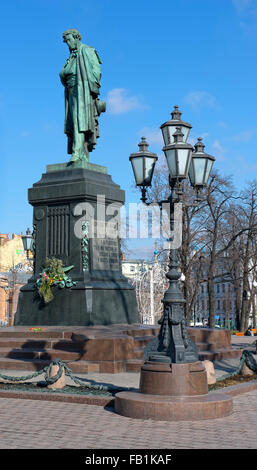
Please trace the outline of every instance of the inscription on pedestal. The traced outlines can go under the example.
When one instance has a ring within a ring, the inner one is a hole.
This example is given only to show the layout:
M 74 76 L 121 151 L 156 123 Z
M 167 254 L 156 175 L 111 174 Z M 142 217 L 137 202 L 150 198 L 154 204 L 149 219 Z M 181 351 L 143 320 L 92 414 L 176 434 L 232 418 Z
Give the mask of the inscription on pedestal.
M 119 271 L 120 267 L 119 244 L 119 239 L 107 239 L 109 238 L 102 239 L 94 238 L 92 241 L 93 254 L 92 259 L 92 266 L 93 270 L 108 270 Z

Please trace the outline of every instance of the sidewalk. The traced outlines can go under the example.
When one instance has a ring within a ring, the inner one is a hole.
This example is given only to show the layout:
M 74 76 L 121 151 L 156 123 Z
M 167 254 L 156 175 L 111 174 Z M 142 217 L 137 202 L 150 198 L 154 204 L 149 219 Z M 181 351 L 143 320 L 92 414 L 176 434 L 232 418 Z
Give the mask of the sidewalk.
M 113 410 L 101 406 L 44 401 L 26 400 L 10 398 L 0 398 L 0 449 L 154 449 L 257 449 L 257 442 L 255 438 L 257 431 L 257 390 L 239 395 L 233 398 L 233 412 L 230 416 L 213 420 L 169 422 L 132 419 L 117 415 Z M 138 387 L 140 373 L 104 374 L 92 374 L 78 374 L 77 376 L 93 383 L 112 384 L 128 387 Z M 237 368 L 240 358 L 215 362 L 215 371 L 217 376 L 223 375 Z M 253 337 L 233 337 L 233 346 L 247 349 L 257 338 Z M 14 375 L 14 371 L 5 371 L 6 375 Z M 22 375 L 21 371 L 16 371 L 16 375 Z

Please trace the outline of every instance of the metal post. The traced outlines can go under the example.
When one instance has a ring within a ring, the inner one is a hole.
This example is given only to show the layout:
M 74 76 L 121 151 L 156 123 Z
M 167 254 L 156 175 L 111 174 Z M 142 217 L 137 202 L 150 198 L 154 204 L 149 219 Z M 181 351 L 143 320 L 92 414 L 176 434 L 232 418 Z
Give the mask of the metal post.
M 164 306 L 162 317 L 159 322 L 161 326 L 158 338 L 158 343 L 155 350 L 150 351 L 149 360 L 154 362 L 177 363 L 193 362 L 198 360 L 198 355 L 197 350 L 188 336 L 184 314 L 184 308 L 185 300 L 179 282 L 181 275 L 178 269 L 179 265 L 178 258 L 178 249 L 170 248 L 169 270 L 166 276 L 169 281 L 169 288 L 165 293 L 162 301 Z M 171 193 L 169 200 L 171 206 L 170 219 L 171 234 L 174 228 L 174 204 L 181 201 L 182 189 L 180 180 L 170 180 Z
M 154 324 L 154 305 L 153 288 L 153 269 L 150 269 L 150 310 L 151 320 L 151 324 Z

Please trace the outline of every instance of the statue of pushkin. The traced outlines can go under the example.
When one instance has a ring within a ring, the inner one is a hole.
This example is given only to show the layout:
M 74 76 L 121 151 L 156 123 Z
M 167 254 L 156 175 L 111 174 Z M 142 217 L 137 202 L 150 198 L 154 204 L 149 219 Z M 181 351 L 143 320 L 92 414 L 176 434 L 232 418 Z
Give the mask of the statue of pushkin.
M 68 46 L 70 51 L 70 55 L 60 73 L 60 79 L 65 88 L 65 118 L 64 131 L 68 138 L 68 154 L 71 154 L 70 162 L 82 160 L 89 161 L 89 153 L 95 148 L 99 135 L 98 118 L 100 114 L 106 110 L 106 102 L 100 101 L 99 96 L 101 73 L 100 65 L 101 61 L 96 50 L 92 47 L 81 43 L 81 36 L 78 30 L 74 29 L 69 29 L 63 33 L 63 40 Z

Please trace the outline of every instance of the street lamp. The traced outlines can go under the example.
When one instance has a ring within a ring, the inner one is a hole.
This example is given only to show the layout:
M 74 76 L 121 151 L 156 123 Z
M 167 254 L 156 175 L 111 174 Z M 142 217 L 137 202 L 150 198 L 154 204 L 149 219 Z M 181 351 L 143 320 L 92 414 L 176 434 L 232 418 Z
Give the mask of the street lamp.
M 166 145 L 163 148 L 166 158 L 168 166 L 171 179 L 177 179 L 181 180 L 187 177 L 193 149 L 191 145 L 185 142 L 184 137 L 181 126 L 177 126 L 175 131 L 173 135 L 174 140 L 172 144 Z
M 187 331 L 184 310 L 185 301 L 180 286 L 181 273 L 179 272 L 178 249 L 173 246 L 170 250 L 169 271 L 166 275 L 169 281 L 169 286 L 163 297 L 163 313 L 159 322 L 160 328 L 158 336 L 149 342 L 144 351 L 145 361 L 141 367 L 139 392 L 119 392 L 115 397 L 115 411 L 120 414 L 132 418 L 149 419 L 171 421 L 205 419 L 227 416 L 232 413 L 232 399 L 225 394 L 212 392 L 208 395 L 208 384 L 205 366 L 198 358 L 198 352 L 194 343 L 189 337 Z M 206 171 L 200 173 L 201 165 L 192 161 L 194 153 L 199 153 L 199 149 L 193 152 L 193 148 L 186 142 L 187 138 L 180 123 L 176 123 L 175 130 L 173 125 L 175 120 L 170 124 L 162 127 L 163 133 L 167 132 L 164 138 L 164 151 L 168 162 L 171 193 L 167 201 L 158 202 L 161 208 L 164 203 L 170 202 L 170 227 L 174 226 L 175 220 L 174 213 L 175 203 L 182 202 L 183 189 L 182 182 L 188 175 L 189 168 L 192 164 L 195 172 L 191 182 L 196 189 L 207 184 L 208 160 L 214 161 L 200 151 L 205 164 Z M 145 204 L 149 204 L 142 192 Z M 187 131 L 192 127 L 187 124 Z M 169 135 L 169 141 L 165 138 Z
M 206 185 L 215 159 L 204 152 L 204 146 L 200 137 L 194 149 L 187 141 L 192 126 L 180 120 L 181 114 L 176 105 L 172 114 L 172 120 L 168 121 L 161 126 L 164 140 L 163 151 L 167 161 L 169 173 L 169 184 L 171 191 L 168 200 L 157 202 L 161 208 L 163 204 L 170 203 L 170 230 L 174 230 L 174 211 L 176 203 L 182 203 L 183 188 L 182 183 L 189 175 L 191 184 L 195 189 L 197 193 Z M 165 293 L 162 301 L 163 305 L 163 313 L 160 321 L 160 330 L 157 341 L 145 348 L 145 358 L 152 362 L 165 363 L 189 363 L 198 361 L 198 353 L 195 345 L 187 333 L 186 322 L 184 315 L 185 300 L 180 285 L 181 275 L 179 271 L 178 248 L 171 248 L 169 258 L 169 270 L 166 276 L 169 281 L 169 288 Z M 136 154 L 131 154 L 130 159 L 133 169 L 137 186 L 141 188 L 143 202 L 148 205 L 146 194 L 146 186 L 150 187 L 157 157 L 147 151 L 148 144 L 142 138 L 141 147 L 141 151 Z M 135 165 L 136 158 L 139 159 L 139 153 L 142 159 Z M 148 168 L 148 174 L 144 174 L 144 168 Z
M 176 127 L 180 126 L 183 134 L 183 141 L 186 143 L 191 129 L 192 128 L 191 124 L 185 122 L 181 120 L 181 114 L 182 114 L 178 107 L 179 106 L 174 106 L 174 109 L 172 113 L 171 112 L 172 119 L 168 121 L 161 125 L 161 129 L 165 145 L 173 144 L 174 140 L 174 134 L 176 130 Z
M 148 149 L 149 144 L 146 141 L 145 137 L 141 137 L 141 141 L 138 145 L 139 151 L 131 154 L 129 158 L 131 163 L 134 174 L 136 185 L 140 187 L 142 194 L 142 199 L 141 197 L 142 202 L 146 202 L 146 188 L 152 185 L 151 184 L 155 164 L 158 158 L 156 154 L 149 152 Z
M 29 228 L 28 229 L 27 227 L 26 234 L 21 236 L 23 244 L 24 249 L 26 252 L 27 259 L 29 259 L 29 252 L 32 251 L 33 251 L 33 237 Z
M 198 188 L 196 187 L 202 188 L 207 185 L 208 181 L 215 159 L 214 157 L 204 152 L 205 145 L 202 142 L 202 138 L 199 137 L 192 155 L 191 163 L 189 169 L 189 178 L 192 186 Z

